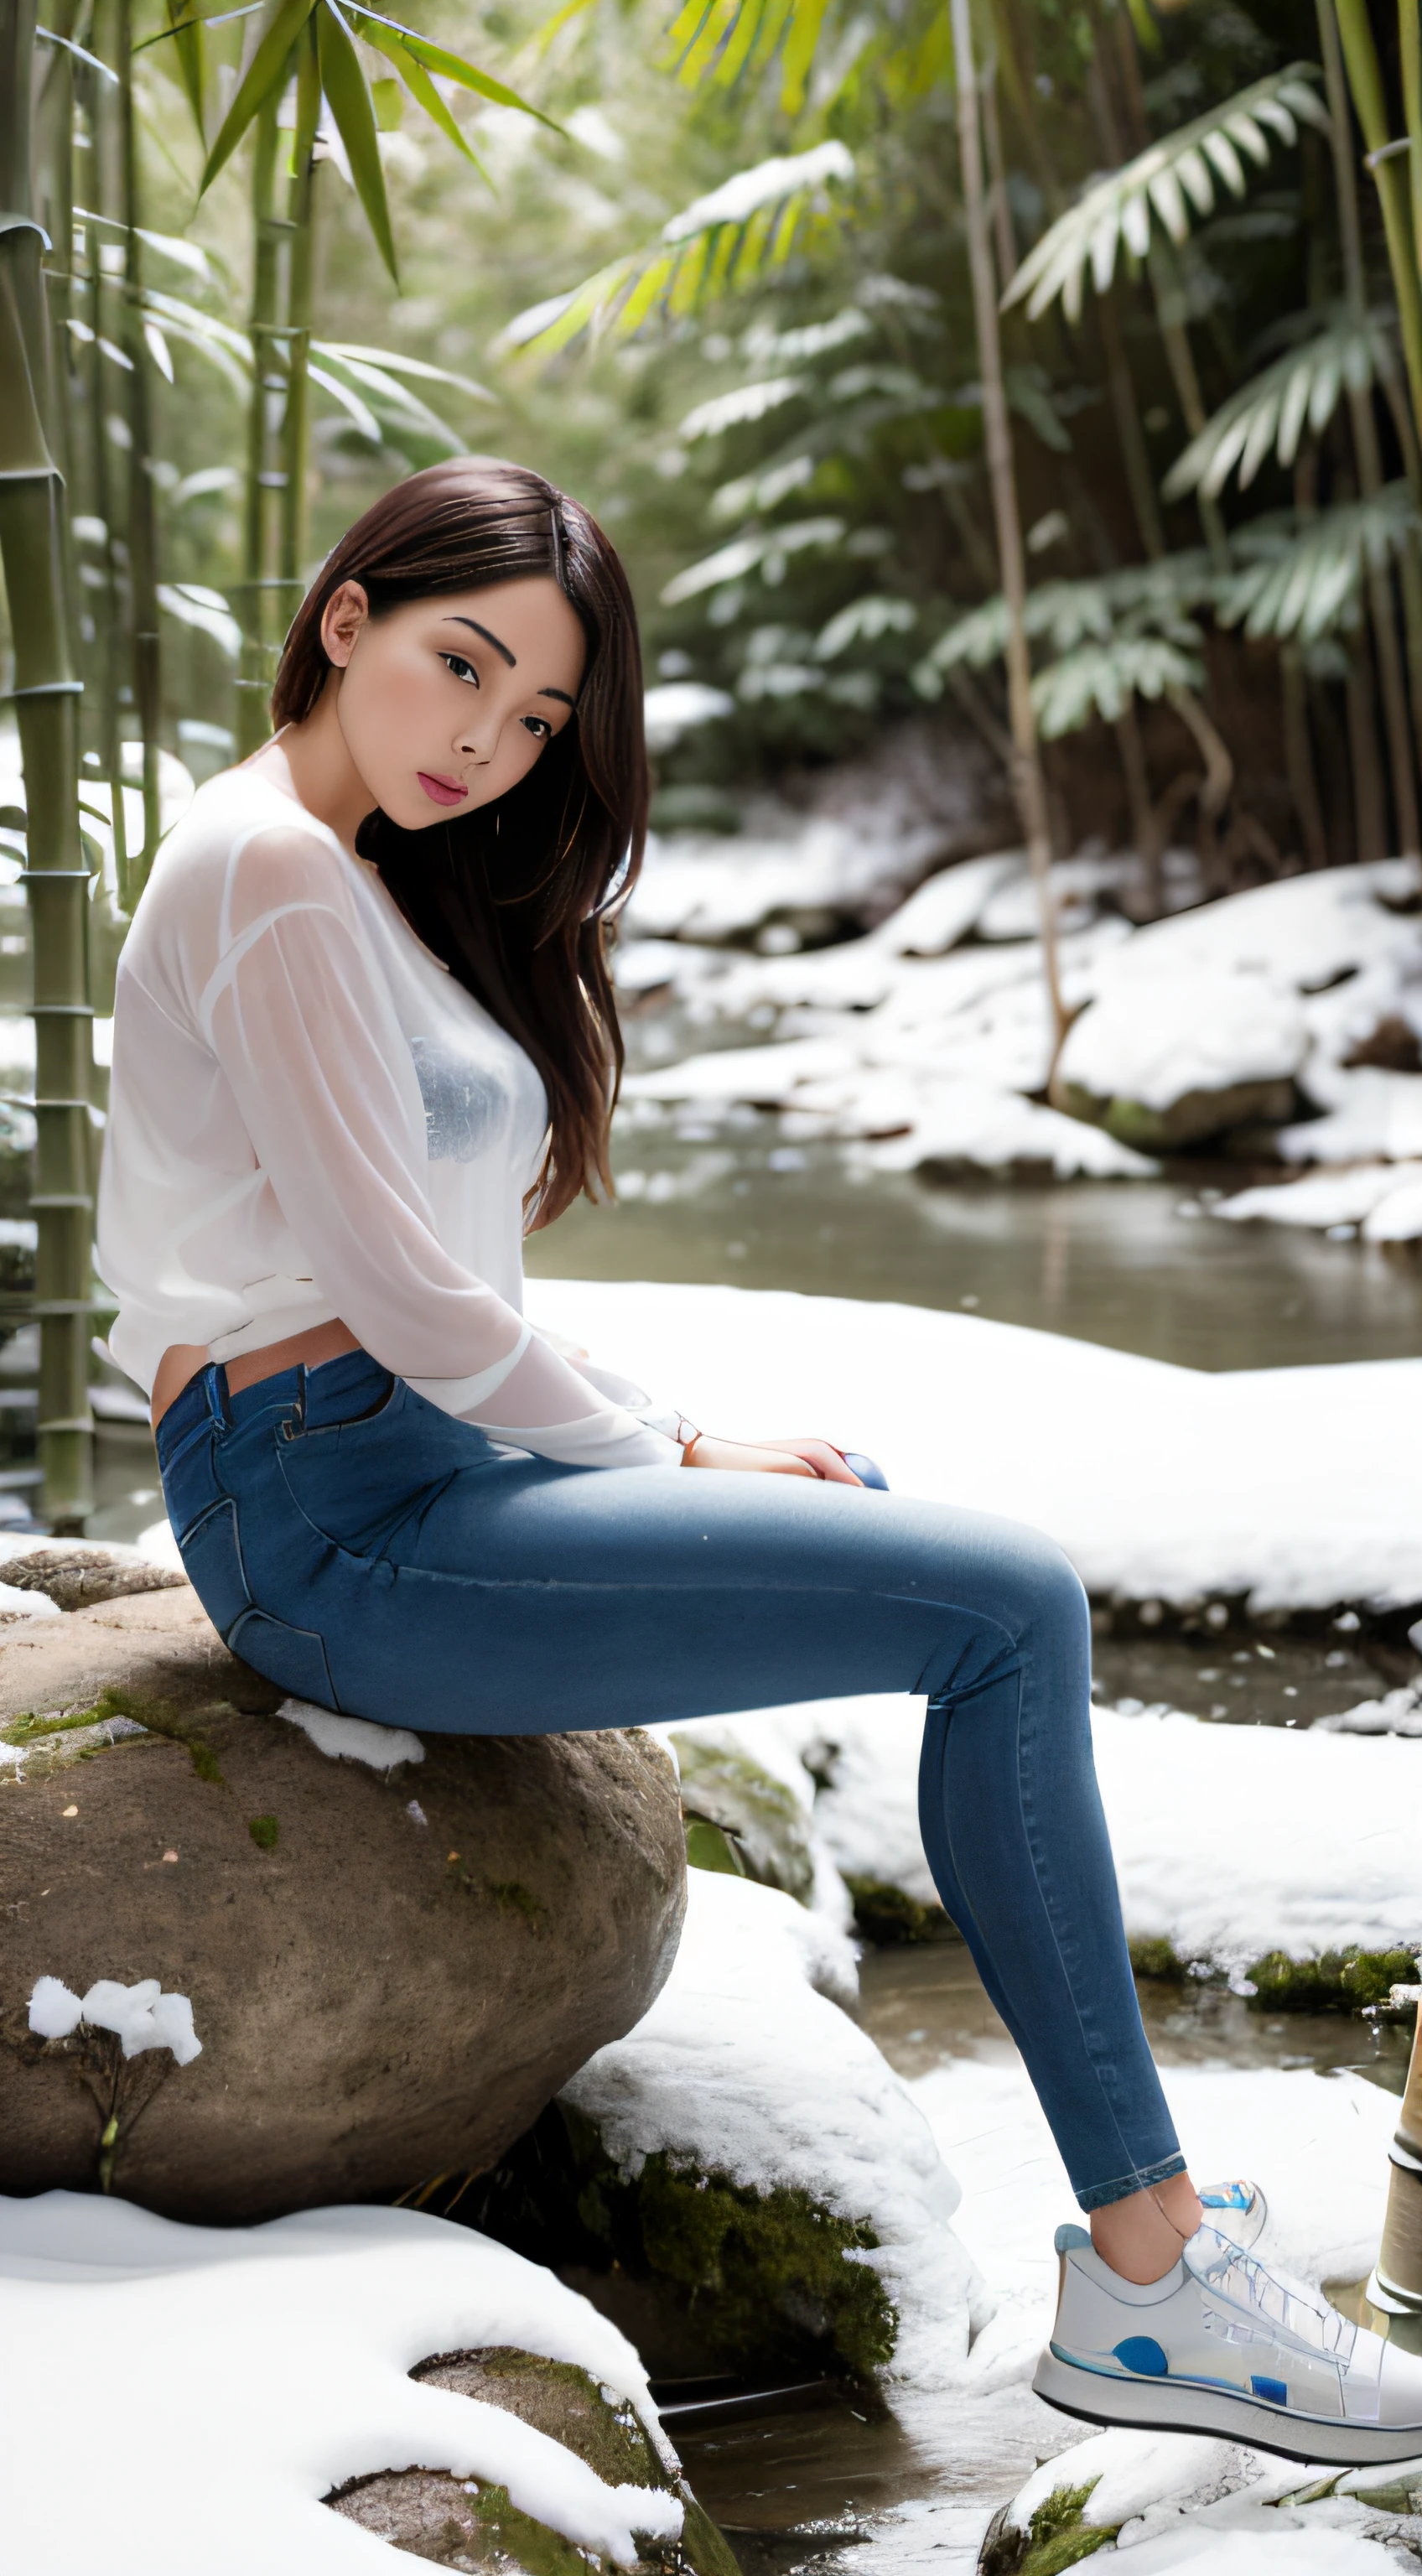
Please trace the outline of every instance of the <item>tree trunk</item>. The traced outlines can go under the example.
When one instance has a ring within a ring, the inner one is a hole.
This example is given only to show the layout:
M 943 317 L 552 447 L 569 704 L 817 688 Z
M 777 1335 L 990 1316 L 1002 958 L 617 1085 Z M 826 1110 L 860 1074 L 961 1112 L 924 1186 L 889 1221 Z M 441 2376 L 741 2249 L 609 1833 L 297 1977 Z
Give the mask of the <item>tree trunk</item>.
M 1010 425 L 1003 379 L 996 290 L 987 217 L 969 0 L 951 0 L 960 149 L 988 468 L 992 492 L 1001 583 L 1008 616 L 1007 664 L 1011 729 L 1014 749 L 1013 780 L 1038 896 L 1044 969 L 1052 1026 L 1051 1090 L 1068 1024 L 1060 987 L 1054 898 L 1050 883 L 1051 845 L 1048 808 L 1038 747 L 1025 619 L 1026 574 Z
M 47 337 L 39 232 L 31 212 L 30 129 L 35 0 L 3 0 L 0 10 L 0 372 L 0 547 L 14 639 L 16 703 L 28 818 L 27 890 L 32 912 L 38 1146 L 33 1206 L 38 1227 L 35 1309 L 42 1323 L 38 1435 L 46 1512 L 55 1530 L 81 1531 L 92 1500 L 92 1425 L 88 1404 L 92 1206 L 88 1158 L 90 1038 L 86 950 L 88 872 L 80 841 L 77 792 L 79 680 L 73 674 L 65 593 L 64 488 L 45 436 Z

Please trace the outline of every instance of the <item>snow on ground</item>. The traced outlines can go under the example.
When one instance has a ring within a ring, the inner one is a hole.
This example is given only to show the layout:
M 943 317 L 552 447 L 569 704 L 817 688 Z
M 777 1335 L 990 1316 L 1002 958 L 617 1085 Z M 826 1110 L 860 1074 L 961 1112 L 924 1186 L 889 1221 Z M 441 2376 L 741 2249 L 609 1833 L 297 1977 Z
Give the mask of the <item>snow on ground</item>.
M 722 1287 L 539 1280 L 527 1284 L 529 1314 L 706 1426 L 733 1437 L 818 1433 L 876 1457 L 894 1490 L 1032 1522 L 1060 1541 L 1093 1594 L 1179 1603 L 1222 1594 L 1248 1596 L 1254 1610 L 1422 1603 L 1422 1449 L 1398 1435 L 1422 1400 L 1422 1359 L 1210 1375 L 977 1317 L 900 1306 Z
M 1414 1743 L 1401 1734 L 1218 1726 L 1177 1711 L 1126 1716 L 1099 1708 L 1092 1716 L 1096 1759 L 1129 1936 L 1168 1938 L 1181 1957 L 1236 1972 L 1276 1947 L 1300 1958 L 1353 1942 L 1374 1950 L 1422 1945 L 1422 1865 L 1414 1829 L 1419 1773 Z M 830 1784 L 815 1801 L 814 1826 L 841 1872 L 891 1883 L 923 1902 L 936 1901 L 917 1822 L 917 1771 L 924 1702 L 887 1695 L 826 1701 L 713 1721 L 695 1721 L 775 1769 L 794 1753 Z M 1221 1830 L 1220 1815 L 1248 1819 L 1248 1868 L 1241 1867 L 1239 1835 Z
M 950 2223 L 960 2194 L 917 2109 L 875 2045 L 840 2008 L 857 1991 L 854 1951 L 845 1936 L 783 1895 L 732 1876 L 692 1871 L 685 1928 L 671 1976 L 651 2010 L 628 2036 L 601 2050 L 566 2087 L 564 2098 L 596 2122 L 605 2147 L 630 2175 L 659 2150 L 758 2189 L 800 2188 L 843 2218 L 871 2220 L 879 2246 L 863 2258 L 880 2274 L 902 2321 L 893 2369 L 923 2389 L 946 2385 L 962 2368 L 972 2327 L 982 2322 L 989 2305 Z
M 326 2209 L 243 2230 L 179 2226 L 118 2201 L 54 2191 L 31 2200 L 0 2201 L 0 2466 L 7 2566 L 33 2576 L 91 2576 L 97 2552 L 109 2576 L 218 2576 L 312 2576 L 372 2564 L 378 2543 L 318 2500 L 353 2476 L 420 2464 L 506 2487 L 514 2502 L 586 2550 L 631 2563 L 637 2531 L 676 2536 L 681 2504 L 659 2490 L 608 2486 L 560 2444 L 505 2411 L 409 2379 L 420 2359 L 460 2349 L 507 2344 L 580 2365 L 656 2423 L 638 2357 L 617 2329 L 551 2275 L 470 2230 L 405 2209 Z
M 863 903 L 856 867 L 874 860 L 880 894 L 889 900 L 925 861 L 906 841 L 897 881 L 876 848 L 838 825 L 814 823 L 797 840 L 661 843 L 630 906 L 615 973 L 629 997 L 669 987 L 694 1027 L 759 1029 L 766 1043 L 709 1051 L 636 1073 L 624 1087 L 630 1115 L 686 1105 L 702 1116 L 748 1103 L 777 1110 L 790 1138 L 829 1137 L 857 1145 L 862 1161 L 896 1170 L 932 1160 L 1130 1177 L 1154 1168 L 1142 1157 L 1026 1097 L 1044 1087 L 1052 1054 L 1033 887 L 1021 852 L 1000 852 L 940 870 L 862 937 L 806 951 L 790 913 Z M 1290 878 L 1136 928 L 1107 903 L 1132 899 L 1131 861 L 1081 856 L 1053 870 L 1064 999 L 1076 1016 L 1061 1059 L 1063 1076 L 1097 1099 L 1125 1098 L 1163 1111 L 1187 1093 L 1293 1079 L 1321 1116 L 1283 1130 L 1284 1155 L 1304 1161 L 1397 1160 L 1422 1153 L 1422 1076 L 1349 1061 L 1386 1024 L 1422 1033 L 1422 938 L 1414 863 L 1393 861 Z M 757 954 L 716 944 L 755 935 Z

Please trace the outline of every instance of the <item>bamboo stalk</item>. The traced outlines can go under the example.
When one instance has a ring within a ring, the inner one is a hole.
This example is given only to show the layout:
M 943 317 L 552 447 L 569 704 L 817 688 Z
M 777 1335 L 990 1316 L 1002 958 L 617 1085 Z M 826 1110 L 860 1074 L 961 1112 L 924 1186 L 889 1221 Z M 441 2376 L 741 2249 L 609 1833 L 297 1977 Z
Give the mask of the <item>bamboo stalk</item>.
M 1366 147 L 1381 206 L 1387 250 L 1397 304 L 1415 423 L 1422 435 L 1422 294 L 1412 216 L 1412 184 L 1404 177 L 1397 159 L 1376 160 L 1390 140 L 1385 93 L 1366 0 L 1318 0 L 1326 74 L 1340 37 L 1349 86 Z
M 1367 590 L 1391 771 L 1395 823 L 1402 855 L 1417 855 L 1419 848 L 1419 817 L 1408 706 L 1391 584 L 1382 565 L 1368 564 Z M 1317 0 L 1331 119 L 1332 142 L 1346 297 L 1357 324 L 1366 320 L 1366 281 L 1354 168 L 1348 142 L 1348 112 L 1338 40 L 1327 0 Z M 1365 499 L 1376 499 L 1383 486 L 1381 453 L 1371 392 L 1348 385 L 1349 414 L 1360 488 Z M 1422 703 L 1422 634 L 1408 632 L 1413 704 Z M 1410 629 L 1416 610 L 1416 584 L 1404 585 L 1404 608 L 1411 608 Z
M 269 481 L 267 466 L 272 409 L 283 398 L 284 382 L 276 367 L 281 334 L 278 312 L 280 253 L 283 230 L 275 216 L 275 179 L 278 145 L 277 102 L 275 96 L 260 110 L 255 129 L 252 177 L 253 277 L 249 330 L 252 350 L 252 378 L 247 427 L 247 454 L 244 495 L 243 638 L 237 685 L 237 744 L 239 757 L 246 757 L 265 740 L 269 729 L 267 706 L 272 680 L 267 641 Z
M 308 493 L 310 428 L 309 351 L 313 317 L 316 137 L 322 101 L 315 18 L 309 18 L 298 43 L 296 118 L 289 202 L 289 257 L 287 327 L 286 404 L 282 430 L 281 578 L 289 587 L 283 598 L 284 618 L 297 604 L 309 541 Z
M 130 883 L 126 809 L 123 798 L 120 705 L 128 654 L 113 514 L 115 499 L 111 472 L 103 384 L 101 272 L 97 228 L 91 223 L 86 230 L 92 332 L 88 356 L 94 510 L 104 527 L 100 631 L 96 636 L 95 664 L 99 675 L 96 747 L 109 788 L 116 895 L 120 911 L 129 914 L 136 897 Z
M 159 742 L 162 694 L 157 576 L 158 532 L 152 465 L 151 383 L 153 364 L 144 333 L 140 179 L 132 73 L 132 0 L 117 0 L 117 44 L 125 261 L 122 345 L 132 367 L 126 379 L 128 430 L 128 520 L 129 578 L 132 624 L 132 685 L 141 745 L 144 828 L 142 850 L 130 867 L 132 900 L 140 895 L 161 836 L 159 788 Z
M 77 795 L 79 682 L 73 673 L 64 585 L 64 487 L 43 430 L 46 322 L 39 233 L 31 212 L 31 91 L 35 20 L 34 0 L 3 0 L 0 10 L 0 372 L 0 551 L 14 634 L 16 703 L 27 808 L 27 889 L 32 915 L 36 1049 L 36 1186 L 31 1198 L 38 1229 L 35 1308 L 42 1323 L 38 1436 L 46 1513 L 56 1531 L 81 1530 L 92 1501 L 92 1423 L 87 1402 L 92 1208 L 88 1155 L 90 1036 L 86 950 L 88 872 L 80 839 Z
M 1014 785 L 1038 897 L 1044 972 L 1052 1026 L 1052 1056 L 1049 1090 L 1056 1085 L 1056 1068 L 1069 1023 L 1061 993 L 1054 898 L 1050 884 L 1051 846 L 1049 818 L 1031 691 L 1030 659 L 1025 621 L 1026 573 L 1010 423 L 1004 387 L 997 298 L 985 199 L 977 81 L 975 73 L 969 0 L 951 0 L 959 140 L 987 457 L 996 528 L 1000 578 L 1008 617 L 1007 662 Z

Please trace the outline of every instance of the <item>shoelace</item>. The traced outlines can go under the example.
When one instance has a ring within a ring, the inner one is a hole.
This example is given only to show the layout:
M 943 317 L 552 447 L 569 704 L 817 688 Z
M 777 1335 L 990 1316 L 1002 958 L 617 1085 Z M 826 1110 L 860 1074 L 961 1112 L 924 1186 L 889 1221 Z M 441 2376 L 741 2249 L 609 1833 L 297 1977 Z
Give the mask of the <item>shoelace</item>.
M 1343 2371 L 1349 2366 L 1356 2342 L 1358 2327 L 1301 2285 L 1282 2278 L 1214 2229 L 1203 2225 L 1184 2248 L 1184 2265 L 1205 2292 L 1226 2303 L 1233 2313 L 1219 2322 L 1232 2339 L 1279 2342 L 1334 2361 Z

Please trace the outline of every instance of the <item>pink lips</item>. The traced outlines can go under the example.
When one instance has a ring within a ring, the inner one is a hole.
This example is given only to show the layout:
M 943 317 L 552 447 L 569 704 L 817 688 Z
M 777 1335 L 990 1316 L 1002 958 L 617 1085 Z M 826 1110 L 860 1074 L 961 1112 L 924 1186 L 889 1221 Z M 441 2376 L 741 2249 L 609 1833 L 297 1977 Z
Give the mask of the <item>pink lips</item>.
M 431 800 L 437 804 L 448 807 L 456 805 L 464 800 L 468 791 L 464 785 L 452 779 L 436 774 L 418 772 L 417 776 L 424 791 Z

